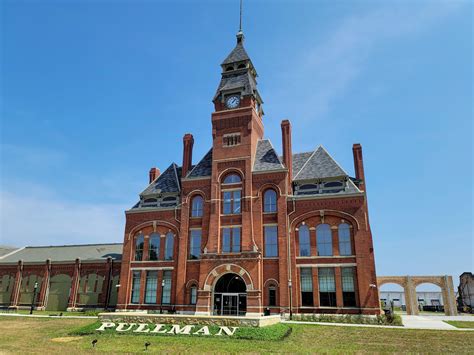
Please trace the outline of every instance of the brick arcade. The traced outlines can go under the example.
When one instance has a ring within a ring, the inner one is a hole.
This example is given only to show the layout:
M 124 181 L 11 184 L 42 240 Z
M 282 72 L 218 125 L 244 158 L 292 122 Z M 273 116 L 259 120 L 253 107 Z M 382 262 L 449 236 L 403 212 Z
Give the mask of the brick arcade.
M 149 184 L 140 195 L 139 203 L 127 211 L 117 306 L 118 310 L 171 310 L 181 313 L 208 315 L 261 315 L 267 309 L 273 314 L 294 312 L 379 314 L 379 306 L 372 237 L 369 223 L 362 151 L 360 144 L 352 145 L 355 176 L 350 176 L 321 145 L 312 152 L 292 153 L 292 125 L 287 119 L 281 122 L 283 155 L 277 154 L 270 141 L 264 138 L 263 102 L 257 87 L 257 72 L 244 47 L 244 34 L 239 30 L 235 47 L 221 65 L 222 77 L 213 100 L 215 111 L 211 114 L 213 143 L 208 153 L 193 165 L 193 136 L 188 133 L 183 137 L 183 158 L 181 166 L 173 163 L 161 173 L 156 167 L 149 171 Z

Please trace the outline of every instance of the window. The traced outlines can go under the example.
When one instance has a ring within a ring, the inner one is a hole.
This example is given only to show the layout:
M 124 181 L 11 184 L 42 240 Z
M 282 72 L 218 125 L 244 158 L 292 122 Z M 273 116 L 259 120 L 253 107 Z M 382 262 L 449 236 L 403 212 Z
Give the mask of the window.
M 312 273 L 312 269 L 310 268 L 301 268 L 301 273 L 300 277 L 301 281 L 301 288 L 302 306 L 313 306 L 313 292 Z
M 265 191 L 264 196 L 264 212 L 276 212 L 277 210 L 277 195 L 275 191 L 271 189 Z
M 343 299 L 343 303 L 344 307 L 356 307 L 356 302 L 354 282 L 354 269 L 351 267 L 342 267 L 341 270 L 342 281 Z
M 196 286 L 192 286 L 190 290 L 190 304 L 194 304 L 193 305 L 197 303 L 197 288 Z
M 156 304 L 157 287 L 158 275 L 157 271 L 148 271 L 146 275 L 145 299 L 145 303 L 150 304 Z
M 240 133 L 235 133 L 233 134 L 224 135 L 223 138 L 223 143 L 224 147 L 229 147 L 233 146 L 238 145 L 241 143 L 241 138 Z
M 192 199 L 192 209 L 191 216 L 194 217 L 202 217 L 203 213 L 203 199 L 200 195 L 196 196 Z
M 236 214 L 241 213 L 241 190 L 233 190 L 231 191 L 224 191 L 223 194 L 223 214 Z
M 277 226 L 265 226 L 264 229 L 264 240 L 265 248 L 264 252 L 265 257 L 274 257 L 278 256 L 278 241 Z
M 319 274 L 318 276 L 319 280 L 320 302 L 320 306 L 325 307 L 323 306 L 330 307 L 335 307 L 336 305 L 335 278 L 334 280 L 334 268 L 319 268 Z
M 160 249 L 160 238 L 159 234 L 155 233 L 152 233 L 149 240 L 149 260 L 157 260 L 159 259 Z
M 202 230 L 200 229 L 192 229 L 190 232 L 190 259 L 199 259 L 201 254 L 201 240 Z
M 270 286 L 269 289 L 269 306 L 276 306 L 276 290 L 275 286 Z
M 165 304 L 170 304 L 171 300 L 171 270 L 167 270 L 163 272 L 163 278 L 164 284 L 162 298 L 162 303 Z
M 222 252 L 227 253 L 231 253 L 229 252 L 235 253 L 240 252 L 240 236 L 241 228 L 239 227 L 227 227 L 222 229 Z
M 316 227 L 317 240 L 317 246 L 318 256 L 331 256 L 333 255 L 332 250 L 332 236 L 330 226 L 327 224 L 321 224 Z
M 142 261 L 143 259 L 144 241 L 144 236 L 141 234 L 139 234 L 136 239 L 135 248 L 135 260 L 138 261 Z
M 165 260 L 171 260 L 173 259 L 174 249 L 174 235 L 170 232 L 169 231 L 166 235 L 165 242 Z
M 229 184 L 240 183 L 241 181 L 241 179 L 239 175 L 235 174 L 230 174 L 226 176 L 223 182 L 225 184 Z
M 177 204 L 177 197 L 175 196 L 169 196 L 163 198 L 160 204 L 160 207 L 169 207 L 176 206 Z
M 350 234 L 350 229 L 348 224 L 344 223 L 340 224 L 338 229 L 339 243 L 339 254 L 343 256 L 352 255 L 351 241 Z
M 305 225 L 301 225 L 299 228 L 299 255 L 302 256 L 309 256 L 311 255 L 310 246 L 310 239 L 309 228 Z
M 132 286 L 131 303 L 139 303 L 140 295 L 140 284 L 141 272 L 139 271 L 133 271 Z

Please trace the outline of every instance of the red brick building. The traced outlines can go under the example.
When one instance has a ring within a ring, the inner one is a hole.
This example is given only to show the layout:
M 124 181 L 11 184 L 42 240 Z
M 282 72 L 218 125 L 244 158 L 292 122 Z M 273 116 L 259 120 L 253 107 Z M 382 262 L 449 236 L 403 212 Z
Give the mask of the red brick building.
M 211 115 L 213 144 L 208 153 L 193 166 L 192 159 L 194 138 L 190 133 L 183 136 L 183 165 L 172 164 L 161 174 L 155 167 L 150 170 L 150 184 L 140 195 L 140 201 L 127 212 L 117 309 L 173 309 L 181 313 L 212 314 L 262 314 L 267 307 L 273 313 L 298 312 L 378 314 L 379 310 L 372 238 L 369 223 L 361 145 L 353 144 L 355 178 L 349 176 L 321 145 L 312 152 L 292 153 L 291 123 L 285 119 L 281 124 L 283 153 L 280 157 L 264 134 L 262 100 L 257 88 L 257 72 L 244 47 L 244 35 L 239 31 L 236 46 L 222 64 L 222 78 L 213 100 L 216 109 Z

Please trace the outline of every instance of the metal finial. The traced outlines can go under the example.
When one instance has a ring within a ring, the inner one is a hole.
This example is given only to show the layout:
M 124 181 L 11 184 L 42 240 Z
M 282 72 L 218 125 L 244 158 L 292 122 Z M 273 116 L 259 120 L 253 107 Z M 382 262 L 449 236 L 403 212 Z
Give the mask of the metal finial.
M 239 28 L 239 32 L 242 32 L 242 2 L 244 1 L 240 0 L 240 15 Z

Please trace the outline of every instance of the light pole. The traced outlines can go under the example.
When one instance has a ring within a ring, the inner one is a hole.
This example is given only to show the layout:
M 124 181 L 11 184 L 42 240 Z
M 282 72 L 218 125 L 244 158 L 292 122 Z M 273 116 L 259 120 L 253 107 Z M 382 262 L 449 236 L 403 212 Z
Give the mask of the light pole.
M 161 285 L 161 293 L 160 310 L 160 314 L 164 313 L 163 312 L 163 307 L 162 309 L 163 303 L 163 293 L 165 284 L 165 280 L 163 278 Z
M 290 309 L 290 320 L 292 320 L 292 282 L 290 279 L 288 283 L 290 293 L 289 297 Z
M 30 314 L 31 315 L 33 314 L 33 310 L 34 308 L 35 302 L 38 286 L 38 282 L 35 282 L 34 287 L 33 295 L 32 300 L 30 311 L 29 315 Z

